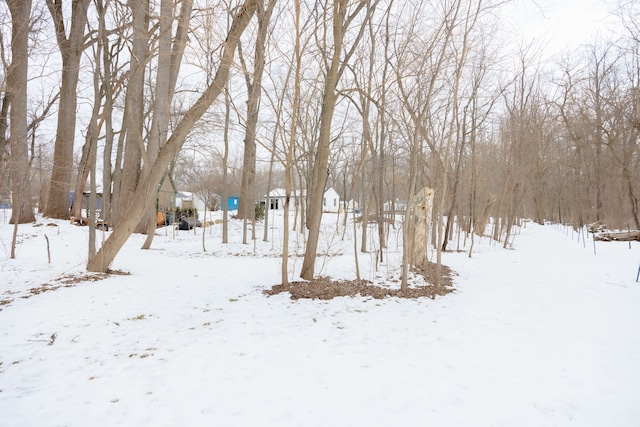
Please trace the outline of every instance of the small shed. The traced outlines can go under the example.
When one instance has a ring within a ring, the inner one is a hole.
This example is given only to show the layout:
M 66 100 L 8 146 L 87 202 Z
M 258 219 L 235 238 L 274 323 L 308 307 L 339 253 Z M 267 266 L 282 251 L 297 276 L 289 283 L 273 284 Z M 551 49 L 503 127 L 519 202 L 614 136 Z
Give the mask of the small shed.
M 227 210 L 231 211 L 232 210 L 237 210 L 239 205 L 239 196 L 228 196 L 227 199 Z
M 162 178 L 159 184 L 158 190 L 157 203 L 157 210 L 163 212 L 173 211 L 176 206 L 176 193 L 177 193 L 175 185 L 172 179 L 168 173 L 165 173 Z
M 325 191 L 323 199 L 323 211 L 330 213 L 335 213 L 339 212 L 340 204 L 340 198 L 338 193 L 331 187 L 328 187 Z

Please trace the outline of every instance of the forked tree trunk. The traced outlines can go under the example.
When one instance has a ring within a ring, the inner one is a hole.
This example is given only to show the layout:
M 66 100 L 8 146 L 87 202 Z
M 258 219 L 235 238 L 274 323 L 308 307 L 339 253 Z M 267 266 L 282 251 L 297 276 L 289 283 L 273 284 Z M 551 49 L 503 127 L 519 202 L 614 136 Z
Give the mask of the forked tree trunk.
M 45 215 L 52 218 L 65 219 L 69 218 L 69 192 L 71 183 L 73 167 L 73 154 L 76 123 L 77 87 L 79 76 L 81 55 L 84 49 L 84 32 L 86 24 L 89 0 L 73 0 L 71 21 L 68 38 L 64 24 L 62 1 L 58 0 L 47 0 L 46 2 L 52 16 L 55 27 L 57 41 L 62 58 L 62 66 L 61 89 L 54 152 L 53 167 L 48 199 Z
M 124 123 L 122 136 L 125 134 L 123 164 L 117 164 L 116 168 L 122 168 L 118 175 L 119 185 L 116 198 L 117 202 L 112 220 L 114 226 L 118 227 L 131 203 L 134 203 L 133 196 L 140 177 L 140 168 L 142 156 L 144 116 L 144 87 L 145 65 L 149 53 L 148 48 L 149 36 L 147 28 L 148 24 L 149 0 L 129 0 L 132 16 L 133 38 L 129 77 L 127 84 L 127 90 L 125 100 Z
M 103 110 L 105 129 L 105 136 L 103 154 L 102 158 L 103 162 L 102 180 L 103 192 L 102 196 L 103 200 L 102 212 L 102 216 L 106 221 L 110 220 L 111 201 L 112 189 L 112 162 L 111 158 L 112 154 L 114 135 L 112 122 L 114 90 L 112 87 L 112 81 L 111 68 L 112 66 L 108 35 L 106 29 L 105 17 L 106 11 L 102 0 L 97 0 L 96 7 L 98 12 L 99 28 L 99 35 L 103 48 L 103 83 L 105 102 Z
M 310 280 L 314 278 L 316 254 L 323 210 L 323 196 L 329 171 L 328 164 L 331 141 L 331 126 L 338 96 L 336 91 L 339 79 L 344 69 L 343 64 L 347 62 L 353 50 L 349 51 L 345 58 L 342 58 L 343 45 L 345 33 L 349 25 L 358 14 L 367 5 L 365 1 L 359 2 L 352 13 L 347 16 L 347 9 L 349 4 L 348 0 L 334 0 L 332 21 L 333 29 L 333 44 L 334 48 L 329 67 L 325 79 L 320 121 L 319 139 L 311 179 L 310 192 L 307 196 L 309 202 L 307 227 L 309 231 L 301 272 L 301 279 Z M 371 12 L 368 9 L 368 14 L 363 20 L 361 30 L 356 43 L 361 36 Z
M 160 9 L 158 39 L 158 59 L 157 72 L 155 78 L 155 97 L 151 107 L 151 125 L 147 133 L 146 148 L 143 157 L 143 169 L 155 163 L 163 137 L 166 138 L 166 132 L 168 125 L 168 117 L 172 96 L 170 92 L 171 54 L 173 17 L 173 5 L 171 0 L 161 0 Z M 152 242 L 157 224 L 157 208 L 156 204 L 157 193 L 146 202 L 146 208 L 142 219 L 134 231 L 148 235 L 141 249 L 149 249 Z
M 195 103 L 185 114 L 166 143 L 160 150 L 157 158 L 153 166 L 145 170 L 133 195 L 134 199 L 120 222 L 95 256 L 87 263 L 87 270 L 95 272 L 106 272 L 142 217 L 145 207 L 144 201 L 155 195 L 160 181 L 172 159 L 178 154 L 187 136 L 195 124 L 217 98 L 224 88 L 229 76 L 229 69 L 233 62 L 233 57 L 241 35 L 248 25 L 257 7 L 257 0 L 246 0 L 235 16 L 224 45 L 218 69 L 212 82 Z
M 310 280 L 314 278 L 316 254 L 323 208 L 323 195 L 328 173 L 328 161 L 330 149 L 330 131 L 337 98 L 335 91 L 337 84 L 341 42 L 336 42 L 335 48 L 338 53 L 334 55 L 331 67 L 326 77 L 325 90 L 321 112 L 321 120 L 319 140 L 314 163 L 313 180 L 308 198 L 309 202 L 307 213 L 307 226 L 309 231 L 301 273 L 301 279 Z
M 180 16 L 178 21 L 175 39 L 172 44 L 173 8 L 173 2 L 169 0 L 163 0 L 161 5 L 158 69 L 156 77 L 156 94 L 152 122 L 148 135 L 148 140 L 144 168 L 149 164 L 154 164 L 161 146 L 165 144 L 169 127 L 170 115 L 170 109 L 177 80 L 178 73 L 186 44 L 188 29 L 188 24 L 191 17 L 192 0 L 184 0 L 181 5 Z M 146 230 L 147 237 L 141 249 L 150 249 L 153 240 L 157 223 L 157 208 L 156 203 L 158 191 L 147 201 L 147 209 L 142 221 L 138 228 Z
M 244 151 L 241 192 L 237 217 L 253 221 L 255 217 L 254 197 L 256 158 L 256 133 L 262 88 L 262 80 L 265 62 L 265 48 L 270 20 L 276 1 L 269 0 L 265 8 L 261 0 L 258 5 L 258 32 L 255 46 L 254 59 L 253 82 L 249 76 L 248 70 L 245 69 L 246 84 L 248 89 L 247 112 L 247 119 L 245 132 Z M 246 244 L 246 225 L 244 233 Z

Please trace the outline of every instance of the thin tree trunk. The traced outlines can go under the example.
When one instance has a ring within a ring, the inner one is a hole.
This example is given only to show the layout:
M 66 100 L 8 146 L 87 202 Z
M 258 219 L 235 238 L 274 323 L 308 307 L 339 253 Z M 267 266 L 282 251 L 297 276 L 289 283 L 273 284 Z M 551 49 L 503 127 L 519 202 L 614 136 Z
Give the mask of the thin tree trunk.
M 228 199 L 229 195 L 228 188 L 228 167 L 229 145 L 229 136 L 230 114 L 231 110 L 228 81 L 225 86 L 225 111 L 224 134 L 223 138 L 224 140 L 224 150 L 222 162 L 223 176 L 223 196 L 222 194 L 223 202 L 222 244 L 228 244 Z
M 110 214 L 110 224 L 115 225 L 117 217 L 119 217 L 120 197 L 122 187 L 123 163 L 124 150 L 126 135 L 127 112 L 125 109 L 123 120 L 123 122 L 118 139 L 116 150 L 116 157 L 114 165 L 112 191 L 112 193 L 109 216 Z
M 417 181 L 418 150 L 418 146 L 419 137 L 416 130 L 411 146 L 410 161 L 410 173 L 407 204 L 404 217 L 404 224 L 402 232 L 403 238 L 402 267 L 401 265 L 401 291 L 404 295 L 408 289 L 408 276 L 410 268 L 410 257 L 413 251 L 413 237 L 414 226 L 413 228 L 414 219 L 412 215 Z
M 112 87 L 112 80 L 111 69 L 112 65 L 109 50 L 109 42 L 106 30 L 105 16 L 106 10 L 103 4 L 102 0 L 96 0 L 96 6 L 98 10 L 99 28 L 99 41 L 102 45 L 103 57 L 103 84 L 105 101 L 104 103 L 103 112 L 105 127 L 105 139 L 102 159 L 103 163 L 102 180 L 102 186 L 103 190 L 102 195 L 103 202 L 102 207 L 102 216 L 105 221 L 109 221 L 110 219 L 112 188 L 112 163 L 111 159 L 113 147 L 114 136 L 112 120 L 114 91 Z
M 92 141 L 91 131 L 93 130 L 93 124 L 90 124 L 82 149 L 82 153 L 74 186 L 74 199 L 70 210 L 71 216 L 80 217 L 82 216 L 82 209 L 84 202 L 84 191 L 90 171 L 91 166 L 90 162 Z M 92 121 L 95 117 L 96 121 L 101 100 L 100 93 L 95 94 L 94 90 L 94 105 L 92 115 Z M 94 131 L 98 131 L 97 127 Z
M 287 289 L 289 284 L 288 277 L 288 265 L 290 233 L 290 197 L 293 191 L 294 176 L 293 161 L 294 163 L 296 133 L 297 127 L 300 93 L 300 82 L 302 54 L 300 40 L 300 0 L 294 0 L 295 17 L 294 20 L 295 30 L 294 59 L 292 67 L 295 67 L 294 78 L 294 92 L 293 96 L 291 121 L 287 151 L 285 162 L 285 199 L 283 229 L 283 245 L 282 256 L 281 279 L 283 287 Z
M 265 189 L 267 196 L 271 190 L 273 178 L 273 170 L 275 161 L 276 141 L 276 130 L 279 126 L 277 119 L 274 127 L 273 140 L 273 145 L 271 150 L 271 154 L 270 158 L 268 176 L 266 190 Z M 264 212 L 264 222 L 263 239 L 264 243 L 269 241 L 268 235 L 269 231 L 269 220 L 270 204 L 265 201 Z

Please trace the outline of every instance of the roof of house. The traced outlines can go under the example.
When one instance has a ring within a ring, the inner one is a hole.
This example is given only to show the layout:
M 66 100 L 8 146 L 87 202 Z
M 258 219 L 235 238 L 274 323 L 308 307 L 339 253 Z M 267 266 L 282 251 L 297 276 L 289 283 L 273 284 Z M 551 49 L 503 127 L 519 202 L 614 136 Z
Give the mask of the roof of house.
M 277 188 L 272 190 L 271 190 L 266 197 L 285 197 L 286 193 L 286 190 L 281 188 Z
M 165 173 L 162 177 L 159 183 L 158 188 L 159 189 L 161 188 L 166 178 L 168 178 L 171 185 L 174 191 L 177 191 L 175 184 L 172 178 L 168 172 L 165 172 Z

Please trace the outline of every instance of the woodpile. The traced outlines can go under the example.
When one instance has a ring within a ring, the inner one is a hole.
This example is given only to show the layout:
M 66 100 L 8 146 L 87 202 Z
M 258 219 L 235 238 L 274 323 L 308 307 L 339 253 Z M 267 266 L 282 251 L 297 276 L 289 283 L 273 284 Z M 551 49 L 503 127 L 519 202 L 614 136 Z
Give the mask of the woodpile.
M 630 230 L 626 231 L 606 231 L 596 232 L 593 234 L 595 241 L 627 241 L 640 240 L 640 230 Z

